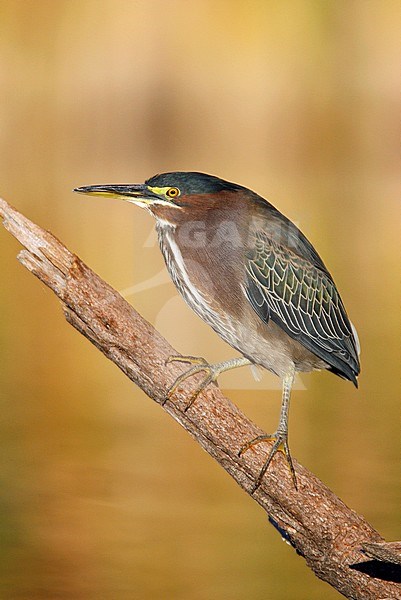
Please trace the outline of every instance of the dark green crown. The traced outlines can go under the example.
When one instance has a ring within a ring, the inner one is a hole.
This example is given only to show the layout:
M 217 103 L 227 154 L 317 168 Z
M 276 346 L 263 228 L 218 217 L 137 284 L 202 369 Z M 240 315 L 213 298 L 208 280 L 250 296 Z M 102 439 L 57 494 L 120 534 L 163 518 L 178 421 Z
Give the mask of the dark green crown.
M 198 172 L 171 172 L 169 173 L 157 174 L 146 181 L 145 184 L 153 187 L 176 187 L 180 190 L 182 195 L 193 194 L 211 194 L 220 192 L 225 190 L 230 191 L 236 191 L 244 189 L 242 186 L 229 182 L 214 176 Z

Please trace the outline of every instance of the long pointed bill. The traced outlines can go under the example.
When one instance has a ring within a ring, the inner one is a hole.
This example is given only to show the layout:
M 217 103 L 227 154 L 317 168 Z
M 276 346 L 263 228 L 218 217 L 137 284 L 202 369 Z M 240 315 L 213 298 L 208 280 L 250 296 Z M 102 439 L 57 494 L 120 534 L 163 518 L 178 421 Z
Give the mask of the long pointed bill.
M 145 208 L 156 201 L 160 202 L 164 201 L 145 184 L 101 184 L 75 188 L 73 191 L 78 193 L 121 199 L 135 204 Z

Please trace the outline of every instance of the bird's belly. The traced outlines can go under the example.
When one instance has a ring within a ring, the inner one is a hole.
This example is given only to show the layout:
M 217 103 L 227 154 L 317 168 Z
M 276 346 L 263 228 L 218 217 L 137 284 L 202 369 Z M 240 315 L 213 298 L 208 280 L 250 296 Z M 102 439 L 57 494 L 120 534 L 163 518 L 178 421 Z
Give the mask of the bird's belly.
M 282 378 L 293 370 L 300 372 L 307 372 L 319 369 L 327 368 L 328 365 L 296 341 L 291 338 L 277 325 L 270 320 L 268 324 L 261 323 L 255 328 L 249 326 L 249 321 L 246 327 L 239 323 L 230 331 L 222 328 L 216 323 L 209 323 L 214 330 L 229 344 L 254 363 L 262 366 Z

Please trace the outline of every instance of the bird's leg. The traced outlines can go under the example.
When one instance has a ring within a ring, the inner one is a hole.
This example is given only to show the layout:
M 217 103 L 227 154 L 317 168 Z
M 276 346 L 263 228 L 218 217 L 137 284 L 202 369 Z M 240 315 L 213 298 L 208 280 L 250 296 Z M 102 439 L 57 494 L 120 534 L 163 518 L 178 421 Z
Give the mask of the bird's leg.
M 191 394 L 185 408 L 185 412 L 190 408 L 200 393 L 206 386 L 215 381 L 220 374 L 226 371 L 243 366 L 251 364 L 251 361 L 243 357 L 237 358 L 214 364 L 210 364 L 203 358 L 188 356 L 170 356 L 166 363 L 177 362 L 183 362 L 192 365 L 187 371 L 178 377 L 168 390 L 166 399 L 170 399 L 181 383 L 191 376 L 201 372 L 205 372 L 205 377 Z
M 288 444 L 288 422 L 290 398 L 291 390 L 294 378 L 294 372 L 290 373 L 283 378 L 283 385 L 282 402 L 278 428 L 274 434 L 258 436 L 242 446 L 239 452 L 239 456 L 243 455 L 247 450 L 262 442 L 273 440 L 274 442 L 270 450 L 268 457 L 263 466 L 255 483 L 253 492 L 259 487 L 264 476 L 275 455 L 279 451 L 283 453 L 285 457 L 290 470 L 295 489 L 298 489 L 296 476 Z

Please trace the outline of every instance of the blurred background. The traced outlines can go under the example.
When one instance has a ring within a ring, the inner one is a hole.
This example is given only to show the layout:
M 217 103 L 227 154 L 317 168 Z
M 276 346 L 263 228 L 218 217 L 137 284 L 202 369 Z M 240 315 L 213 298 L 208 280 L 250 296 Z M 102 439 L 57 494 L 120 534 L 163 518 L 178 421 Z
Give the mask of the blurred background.
M 400 527 L 400 277 L 399 71 L 401 14 L 398 2 L 235 1 L 226 0 L 1 0 L 0 11 L 0 194 L 33 220 L 48 229 L 116 288 L 183 353 L 203 355 L 214 361 L 234 354 L 187 309 L 164 273 L 150 215 L 128 204 L 71 194 L 74 186 L 98 183 L 139 182 L 156 173 L 171 170 L 200 170 L 243 184 L 264 196 L 300 226 L 317 248 L 333 274 L 362 342 L 360 390 L 326 372 L 301 377 L 293 395 L 289 434 L 293 455 L 326 482 L 347 504 L 364 515 L 388 541 L 401 538 Z M 180 428 L 64 320 L 56 297 L 15 261 L 20 245 L 0 228 L 0 444 L 0 596 L 5 599 L 88 599 L 267 600 L 336 598 L 340 595 L 316 578 L 268 523 L 265 515 Z M 222 377 L 221 385 L 235 402 L 267 432 L 275 428 L 280 404 L 279 381 L 267 374 L 259 385 L 243 370 Z

